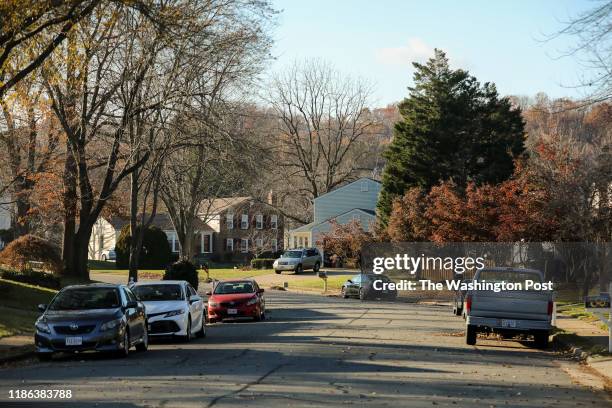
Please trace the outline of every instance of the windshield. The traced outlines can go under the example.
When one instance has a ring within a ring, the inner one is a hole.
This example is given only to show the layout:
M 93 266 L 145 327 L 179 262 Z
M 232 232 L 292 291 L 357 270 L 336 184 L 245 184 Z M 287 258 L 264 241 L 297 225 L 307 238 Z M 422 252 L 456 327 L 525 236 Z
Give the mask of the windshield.
M 157 284 L 155 285 L 145 285 L 132 287 L 132 290 L 139 300 L 144 301 L 170 301 L 183 300 L 183 294 L 180 285 L 172 284 Z
M 484 270 L 479 273 L 478 279 L 479 281 L 496 282 L 518 283 L 525 284 L 525 280 L 531 280 L 537 282 L 542 282 L 539 274 L 531 272 L 515 271 L 498 271 Z
M 215 287 L 214 294 L 230 294 L 249 293 L 253 293 L 254 289 L 252 283 L 248 281 L 241 281 L 237 282 L 221 282 Z
M 77 289 L 68 289 L 61 292 L 57 295 L 49 307 L 50 310 L 72 310 L 95 309 L 108 309 L 120 307 L 120 302 L 118 292 L 116 288 L 79 288 Z
M 281 257 L 284 258 L 301 258 L 302 255 L 302 251 L 287 251 L 283 253 Z

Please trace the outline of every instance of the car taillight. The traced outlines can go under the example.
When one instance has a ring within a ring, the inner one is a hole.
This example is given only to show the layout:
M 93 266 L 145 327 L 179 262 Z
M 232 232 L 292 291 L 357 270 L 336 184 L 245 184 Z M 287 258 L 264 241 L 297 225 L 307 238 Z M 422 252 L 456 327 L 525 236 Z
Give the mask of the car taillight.
M 466 312 L 469 313 L 471 309 L 472 305 L 472 296 L 470 295 L 469 294 L 466 298 L 466 304 L 465 309 L 466 307 Z
M 547 311 L 548 315 L 552 315 L 553 311 L 553 307 L 554 303 L 553 301 L 549 301 L 548 304 L 548 309 Z

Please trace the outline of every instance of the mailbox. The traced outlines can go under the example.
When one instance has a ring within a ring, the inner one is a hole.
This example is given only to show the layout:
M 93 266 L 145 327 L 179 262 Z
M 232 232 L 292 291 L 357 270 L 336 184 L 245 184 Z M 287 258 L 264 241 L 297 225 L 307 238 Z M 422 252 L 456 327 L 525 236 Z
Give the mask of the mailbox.
M 324 271 L 319 271 L 318 273 L 318 277 L 325 280 L 327 279 L 327 273 Z

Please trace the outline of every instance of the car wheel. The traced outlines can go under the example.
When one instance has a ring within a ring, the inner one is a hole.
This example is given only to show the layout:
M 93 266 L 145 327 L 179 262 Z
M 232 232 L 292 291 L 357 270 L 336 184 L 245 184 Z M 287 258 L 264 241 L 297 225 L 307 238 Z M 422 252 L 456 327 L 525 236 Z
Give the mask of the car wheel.
M 188 319 L 186 331 L 186 335 L 183 338 L 184 342 L 190 342 L 191 340 L 192 333 L 191 332 L 191 317 L 188 318 Z
M 303 272 L 303 266 L 300 264 L 296 266 L 295 270 L 295 274 L 299 274 Z
M 136 345 L 136 350 L 139 352 L 144 352 L 148 350 L 148 332 L 147 325 L 145 322 L 144 329 L 144 333 L 143 335 L 140 343 Z
M 130 337 L 129 332 L 126 327 L 124 334 L 122 343 L 122 347 L 118 352 L 119 357 L 125 358 L 129 355 L 130 345 Z
M 313 268 L 313 272 L 316 273 L 318 273 L 320 268 L 320 263 L 318 262 L 316 262 Z
M 203 314 L 201 321 L 202 319 L 201 327 L 197 334 L 197 337 L 202 338 L 206 337 L 206 320 Z
M 549 342 L 549 332 L 547 331 L 539 331 L 534 334 L 534 342 L 536 347 L 541 349 L 545 349 L 548 348 Z
M 366 289 L 364 288 L 360 288 L 359 293 L 359 299 L 363 301 L 367 300 L 367 296 Z
M 36 355 L 39 361 L 44 362 L 49 361 L 52 359 L 53 353 L 37 353 Z
M 277 274 L 281 274 L 281 271 L 279 270 L 275 270 L 276 275 Z
M 341 290 L 341 294 L 344 299 L 347 299 L 349 297 L 346 291 L 346 288 L 343 286 Z
M 470 345 L 474 345 L 476 344 L 476 340 L 477 334 L 476 327 L 472 325 L 467 325 L 466 328 L 466 344 Z

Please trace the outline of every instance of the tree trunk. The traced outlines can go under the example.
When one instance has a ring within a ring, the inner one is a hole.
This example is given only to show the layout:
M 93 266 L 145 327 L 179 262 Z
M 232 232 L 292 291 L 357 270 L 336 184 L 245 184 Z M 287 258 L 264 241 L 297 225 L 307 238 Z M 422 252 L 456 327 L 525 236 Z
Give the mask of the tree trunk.
M 130 182 L 131 186 L 130 195 L 130 235 L 129 258 L 129 280 L 138 281 L 138 265 L 140 250 L 142 244 L 142 240 L 141 236 L 144 232 L 144 228 L 139 229 L 137 224 L 138 224 L 137 216 L 138 210 L 138 171 L 134 171 L 130 176 Z
M 77 203 L 76 182 L 76 171 L 77 173 L 76 163 L 68 145 L 67 146 L 66 158 L 63 178 L 64 188 L 63 198 L 64 216 L 63 247 L 62 245 L 62 259 L 64 268 L 63 275 L 73 277 L 78 277 L 79 273 L 75 268 L 75 254 L 74 250 L 75 244 Z

